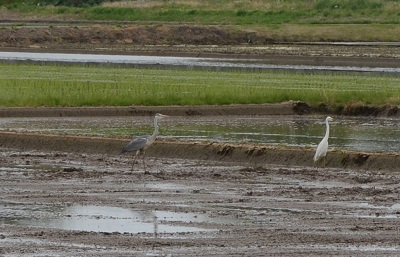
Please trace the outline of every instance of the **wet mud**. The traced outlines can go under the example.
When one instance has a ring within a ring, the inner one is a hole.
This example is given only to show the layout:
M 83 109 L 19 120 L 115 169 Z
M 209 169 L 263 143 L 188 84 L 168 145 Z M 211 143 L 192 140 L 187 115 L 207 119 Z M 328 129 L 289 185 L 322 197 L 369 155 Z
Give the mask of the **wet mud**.
M 400 172 L 395 168 L 382 169 L 372 163 L 383 158 L 378 154 L 349 153 L 342 159 L 349 165 L 340 167 L 335 159 L 336 152 L 330 153 L 327 167 L 314 167 L 311 162 L 313 150 L 299 149 L 288 150 L 258 146 L 241 146 L 214 144 L 160 142 L 149 148 L 146 163 L 148 173 L 144 173 L 142 160 L 131 169 L 132 156 L 118 153 L 127 140 L 68 136 L 63 137 L 44 135 L 1 132 L 0 176 L 2 180 L 0 191 L 0 254 L 7 256 L 186 256 L 267 256 L 329 255 L 396 256 L 400 250 L 398 239 L 400 212 L 399 192 Z M 382 164 L 399 158 L 395 155 L 381 155 L 386 157 Z
M 44 256 L 107 255 L 155 256 L 162 255 L 186 256 L 241 255 L 251 256 L 284 255 L 397 255 L 400 248 L 397 237 L 399 228 L 398 223 L 400 210 L 398 201 L 400 177 L 398 172 L 337 168 L 315 168 L 307 166 L 279 165 L 265 162 L 256 166 L 242 162 L 219 161 L 208 159 L 171 158 L 149 155 L 147 162 L 149 173 L 145 174 L 140 163 L 131 171 L 131 157 L 116 154 L 50 151 L 32 151 L 7 148 L 2 150 L 2 156 L 0 173 L 2 179 L 1 202 L 1 226 L 0 241 L 2 255 Z

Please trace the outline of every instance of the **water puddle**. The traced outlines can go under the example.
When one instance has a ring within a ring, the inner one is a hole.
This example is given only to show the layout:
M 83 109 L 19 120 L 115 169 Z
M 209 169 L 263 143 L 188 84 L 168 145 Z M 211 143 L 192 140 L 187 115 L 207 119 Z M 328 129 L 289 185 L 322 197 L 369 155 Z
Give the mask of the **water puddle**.
M 361 245 L 349 244 L 350 245 L 342 244 L 328 244 L 326 245 L 314 244 L 313 247 L 316 250 L 337 250 L 335 251 L 342 250 L 348 251 L 365 252 L 395 252 L 400 250 L 400 246 L 392 245 L 367 245 L 359 244 Z M 301 250 L 309 247 L 310 246 L 301 245 L 297 245 L 296 248 Z M 365 256 L 371 256 L 371 254 L 367 255 Z M 377 255 L 380 256 L 382 255 Z
M 367 202 L 339 202 L 335 203 L 330 203 L 334 206 L 346 207 L 352 209 L 352 211 L 344 215 L 344 217 L 358 218 L 369 219 L 396 219 L 400 218 L 400 204 L 394 204 L 391 206 L 377 205 L 371 204 Z
M 195 226 L 187 226 L 182 224 L 209 222 L 213 220 L 204 214 L 164 211 L 133 210 L 117 207 L 85 205 L 63 206 L 54 206 L 36 205 L 17 203 L 4 203 L 0 205 L 0 220 L 2 224 L 14 224 L 35 227 L 65 230 L 71 230 L 95 232 L 120 233 L 130 233 L 134 234 L 141 233 L 151 233 L 155 234 L 162 233 L 190 233 L 214 231 L 214 229 L 203 228 Z
M 240 116 L 196 116 L 186 117 L 174 116 L 160 122 L 160 138 L 169 139 L 176 139 L 184 141 L 231 142 L 247 142 L 265 144 L 271 144 L 291 146 L 316 146 L 325 134 L 325 128 L 324 117 L 320 116 L 252 116 L 248 117 Z M 36 118 L 0 118 L 0 130 L 7 130 L 29 132 L 51 133 L 125 137 L 129 139 L 134 135 L 148 134 L 152 132 L 152 117 L 96 117 Z M 377 118 L 363 117 L 335 117 L 335 121 L 331 123 L 329 144 L 331 148 L 336 148 L 363 151 L 373 151 L 400 152 L 398 141 L 400 137 L 400 119 Z
M 348 247 L 345 249 L 352 251 L 367 251 L 371 252 L 371 251 L 375 252 L 380 251 L 399 251 L 400 249 L 400 247 L 398 246 L 389 246 L 371 245 L 361 245 L 355 246 L 357 245 L 353 245 Z

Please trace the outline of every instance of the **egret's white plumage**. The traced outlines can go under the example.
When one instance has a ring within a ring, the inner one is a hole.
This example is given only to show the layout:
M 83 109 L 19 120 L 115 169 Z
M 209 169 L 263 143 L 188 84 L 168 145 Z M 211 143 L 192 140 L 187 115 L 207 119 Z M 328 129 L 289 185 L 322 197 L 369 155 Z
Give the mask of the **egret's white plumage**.
M 329 122 L 333 121 L 333 118 L 329 116 L 325 119 L 326 127 L 326 132 L 324 137 L 319 144 L 317 148 L 316 152 L 314 156 L 314 162 L 316 162 L 320 159 L 323 158 L 325 159 L 327 153 L 328 147 L 329 129 Z
M 143 154 L 143 159 L 144 169 L 146 173 L 145 156 L 145 151 L 155 140 L 158 134 L 158 120 L 163 118 L 168 117 L 168 116 L 157 113 L 154 118 L 154 131 L 152 135 L 145 135 L 139 136 L 135 138 L 122 149 L 122 153 L 136 151 L 135 157 L 133 161 L 132 167 L 132 171 L 134 165 L 136 161 L 137 156 L 141 153 Z

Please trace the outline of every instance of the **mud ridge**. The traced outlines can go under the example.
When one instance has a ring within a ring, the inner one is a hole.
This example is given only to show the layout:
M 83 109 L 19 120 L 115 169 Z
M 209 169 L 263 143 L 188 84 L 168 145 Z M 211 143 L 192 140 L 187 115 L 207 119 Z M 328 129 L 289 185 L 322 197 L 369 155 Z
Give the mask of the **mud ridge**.
M 387 117 L 400 117 L 400 110 L 399 106 L 393 105 L 366 105 L 362 103 L 354 103 L 332 107 L 323 103 L 313 107 L 308 104 L 301 101 L 288 101 L 288 102 L 269 104 L 243 104 L 221 105 L 182 106 L 139 106 L 117 107 L 0 107 L 0 117 L 63 117 L 86 116 L 151 116 L 157 113 L 161 113 L 172 116 L 184 116 L 201 115 L 205 116 L 228 115 L 300 115 L 313 113 L 330 114 L 350 116 L 364 116 Z
M 168 115 L 182 116 L 191 115 L 284 115 L 305 114 L 310 112 L 310 106 L 303 102 L 297 101 L 290 101 L 288 102 L 273 104 L 253 104 L 213 105 L 189 106 L 140 106 L 118 107 L 39 107 L 35 108 L 27 107 L 4 107 L 0 108 L 0 117 L 57 117 L 80 116 L 150 116 L 156 113 L 162 113 Z
M 310 167 L 315 166 L 312 159 L 315 151 L 313 148 L 301 147 L 288 147 L 269 145 L 245 144 L 192 142 L 169 141 L 158 141 L 146 151 L 146 156 L 157 157 L 229 162 L 247 166 L 263 166 L 267 164 L 283 165 L 288 166 L 306 166 Z M 54 151 L 76 153 L 100 154 L 111 155 L 121 155 L 121 149 L 130 139 L 123 139 L 96 137 L 48 135 L 10 132 L 0 132 L 0 147 L 17 149 L 23 151 L 31 150 Z M 331 150 L 328 155 L 326 167 L 339 168 L 358 169 L 371 171 L 397 171 L 400 164 L 400 158 L 398 153 L 381 153 L 359 152 L 340 150 Z

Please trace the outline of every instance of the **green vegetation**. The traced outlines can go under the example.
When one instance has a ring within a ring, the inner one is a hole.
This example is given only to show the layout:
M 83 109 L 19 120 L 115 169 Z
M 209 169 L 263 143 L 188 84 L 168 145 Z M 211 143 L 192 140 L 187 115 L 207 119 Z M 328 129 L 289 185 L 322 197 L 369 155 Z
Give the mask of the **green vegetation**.
M 0 103 L 4 106 L 121 106 L 132 105 L 187 105 L 249 103 L 255 104 L 262 103 L 274 103 L 291 100 L 300 100 L 313 105 L 324 103 L 331 105 L 349 104 L 361 102 L 367 104 L 400 104 L 400 80 L 399 76 L 360 74 L 315 73 L 303 72 L 261 71 L 257 72 L 247 71 L 221 71 L 199 70 L 169 69 L 151 69 L 118 67 L 21 64 L 0 63 Z
M 257 34 L 271 42 L 334 41 L 399 41 L 400 5 L 400 0 L 317 0 L 309 1 L 287 0 L 195 0 L 148 0 L 144 1 L 104 0 L 0 0 L 0 14 L 17 13 L 17 17 L 48 20 L 66 20 L 115 21 L 116 25 L 121 26 L 120 22 L 131 21 L 146 25 L 174 26 L 174 24 L 213 25 L 222 27 L 233 32 L 243 30 Z
M 290 23 L 302 24 L 317 23 L 327 24 L 336 23 L 346 24 L 350 23 L 363 24 L 367 23 L 396 24 L 400 23 L 400 1 L 396 0 L 323 0 L 307 1 L 287 0 L 283 1 L 271 0 L 240 0 L 236 1 L 222 0 L 201 0 L 197 1 L 191 0 L 177 0 L 129 1 L 81 0 L 20 0 L 16 1 L 0 0 L 0 5 L 13 10 L 38 14 L 61 14 L 76 15 L 80 18 L 99 20 L 152 21 L 185 22 L 194 22 L 203 24 L 260 25 Z M 84 6 L 88 8 L 79 8 Z
M 62 6 L 81 7 L 85 7 L 97 5 L 101 4 L 104 0 L 0 0 L 0 5 L 13 8 L 21 8 L 28 7 L 32 8 L 34 6 Z

